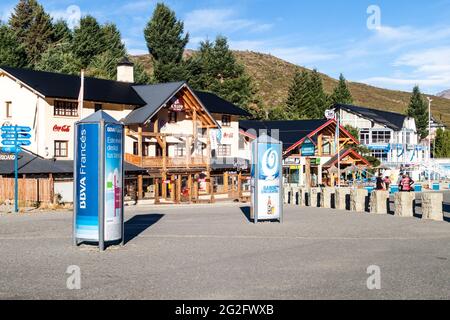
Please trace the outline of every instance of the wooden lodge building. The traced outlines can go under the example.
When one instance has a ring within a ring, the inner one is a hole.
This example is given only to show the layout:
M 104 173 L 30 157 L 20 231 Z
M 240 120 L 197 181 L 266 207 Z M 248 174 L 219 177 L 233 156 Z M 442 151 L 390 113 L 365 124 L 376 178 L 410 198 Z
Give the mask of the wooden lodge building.
M 331 120 L 321 119 L 319 120 L 279 121 L 240 121 L 241 134 L 253 139 L 263 133 L 270 135 L 283 142 L 283 174 L 285 183 L 306 186 L 315 186 L 324 185 L 333 186 L 339 182 L 336 168 L 338 159 L 338 151 L 341 168 L 343 170 L 349 167 L 356 166 L 365 167 L 369 166 L 368 161 L 351 148 L 360 142 L 348 132 L 344 127 L 340 126 L 339 137 L 339 145 L 336 147 L 335 139 L 337 123 L 334 119 Z
M 77 76 L 6 67 L 0 67 L 0 125 L 14 124 L 31 127 L 32 143 L 26 150 L 42 159 L 50 159 L 48 173 L 57 172 L 62 162 L 73 160 L 75 123 L 101 109 L 125 124 L 125 149 L 127 166 L 133 167 L 132 175 L 126 175 L 126 193 L 129 197 L 138 199 L 151 198 L 156 202 L 209 201 L 220 198 L 237 197 L 242 193 L 241 185 L 242 173 L 248 166 L 248 158 L 241 158 L 239 127 L 239 118 L 250 116 L 247 112 L 211 93 L 195 92 L 184 82 L 149 85 L 134 85 L 133 65 L 125 59 L 118 66 L 117 81 L 85 77 L 83 108 L 79 112 L 78 103 L 81 79 Z M 72 194 L 66 190 L 64 200 L 70 202 Z M 144 169 L 135 178 L 136 167 Z

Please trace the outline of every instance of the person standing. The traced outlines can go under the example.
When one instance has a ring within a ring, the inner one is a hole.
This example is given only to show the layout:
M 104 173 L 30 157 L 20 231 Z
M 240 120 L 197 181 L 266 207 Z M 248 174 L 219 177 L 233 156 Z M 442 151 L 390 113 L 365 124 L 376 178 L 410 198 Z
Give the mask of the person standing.
M 414 181 L 410 178 L 408 174 L 404 174 L 399 184 L 399 188 L 401 192 L 410 192 L 412 191 L 412 187 L 414 183 Z
M 386 190 L 389 190 L 389 188 L 392 182 L 391 181 L 389 177 L 390 176 L 386 176 L 384 179 L 384 182 Z
M 386 190 L 385 188 L 385 184 L 383 180 L 381 173 L 376 179 L 376 190 Z

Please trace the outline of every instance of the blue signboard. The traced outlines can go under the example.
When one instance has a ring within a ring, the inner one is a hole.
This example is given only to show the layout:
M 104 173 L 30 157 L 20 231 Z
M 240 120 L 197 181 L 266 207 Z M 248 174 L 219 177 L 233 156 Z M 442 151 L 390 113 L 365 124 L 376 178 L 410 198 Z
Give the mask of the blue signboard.
M 262 220 L 282 220 L 282 174 L 282 144 L 275 140 L 266 136 L 262 136 L 252 143 L 252 178 L 253 182 L 252 197 L 252 215 L 255 221 Z
M 98 243 L 101 250 L 105 249 L 105 242 L 120 240 L 124 243 L 123 228 L 123 174 L 124 132 L 123 125 L 114 119 L 103 111 L 99 111 L 75 124 L 75 180 L 74 203 L 74 244 L 85 241 Z
M 77 126 L 76 131 L 75 170 L 75 197 L 76 211 L 75 232 L 78 239 L 97 241 L 99 240 L 99 221 L 98 217 L 99 197 L 99 141 L 99 128 L 100 124 L 94 123 L 82 123 Z
M 314 156 L 315 154 L 315 146 L 313 142 L 308 138 L 306 138 L 301 147 L 301 155 L 305 157 L 310 156 Z
M 123 154 L 123 143 L 122 139 L 123 133 L 123 126 L 116 124 L 105 124 L 105 171 L 104 175 L 105 179 L 104 191 L 105 193 L 104 197 L 105 219 L 105 240 L 110 241 L 119 240 L 122 236 L 122 231 L 121 227 L 123 202 L 123 164 L 122 160 Z

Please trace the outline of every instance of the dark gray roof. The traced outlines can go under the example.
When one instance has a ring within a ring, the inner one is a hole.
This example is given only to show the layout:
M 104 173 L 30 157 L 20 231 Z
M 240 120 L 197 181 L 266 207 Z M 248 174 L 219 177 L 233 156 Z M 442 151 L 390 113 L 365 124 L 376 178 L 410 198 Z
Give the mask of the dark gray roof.
M 220 97 L 213 93 L 206 92 L 200 91 L 195 91 L 195 93 L 209 112 L 214 113 L 230 115 L 235 115 L 245 117 L 251 117 L 251 114 L 228 101 Z
M 329 121 L 325 119 L 320 120 L 275 121 L 240 121 L 239 123 L 240 129 L 259 136 L 264 133 L 277 138 L 283 143 L 283 149 L 285 150 L 299 141 Z M 275 131 L 278 130 L 278 137 Z
M 73 160 L 61 160 L 45 159 L 32 153 L 23 150 L 19 155 L 18 168 L 19 175 L 26 174 L 50 174 L 48 173 L 57 174 L 73 174 Z M 0 175 L 14 175 L 14 160 L 0 160 Z M 125 162 L 124 165 L 125 172 L 130 173 L 143 173 L 147 170 Z M 4 154 L 1 151 L 0 154 Z
M 171 82 L 173 83 L 168 83 L 149 85 L 143 85 L 133 86 L 134 89 L 139 96 L 145 101 L 145 105 L 143 107 L 137 108 L 134 110 L 123 119 L 124 125 L 143 123 L 149 119 L 166 103 L 172 98 L 174 94 L 180 90 L 185 84 L 185 82 Z
M 79 95 L 81 81 L 79 76 L 76 76 L 63 74 L 8 67 L 0 67 L 0 68 L 12 76 L 18 79 L 46 97 L 53 98 L 60 98 L 77 100 Z M 134 84 L 122 82 L 85 77 L 85 81 L 84 100 L 88 101 L 141 106 L 145 103 L 132 88 Z
M 351 105 L 337 104 L 334 108 L 347 110 L 347 111 L 358 114 L 363 117 L 374 121 L 375 122 L 397 131 L 401 130 L 403 128 L 404 122 L 407 116 L 402 114 L 385 111 L 358 106 Z
M 102 110 L 100 110 L 83 119 L 77 122 L 80 123 L 97 123 L 101 121 L 102 119 L 105 123 L 116 124 L 122 124 L 104 111 Z

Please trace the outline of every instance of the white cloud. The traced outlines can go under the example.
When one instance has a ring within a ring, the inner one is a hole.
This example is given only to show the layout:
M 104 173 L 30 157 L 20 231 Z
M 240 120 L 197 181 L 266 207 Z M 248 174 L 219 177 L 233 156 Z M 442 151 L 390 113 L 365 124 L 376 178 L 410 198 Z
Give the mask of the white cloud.
M 186 30 L 191 33 L 205 32 L 204 31 L 217 33 L 224 32 L 230 33 L 242 30 L 246 30 L 250 32 L 262 32 L 270 30 L 273 26 L 272 24 L 262 24 L 252 20 L 240 18 L 239 19 L 236 11 L 232 9 L 197 9 L 199 10 L 194 10 L 186 14 L 184 21 Z

